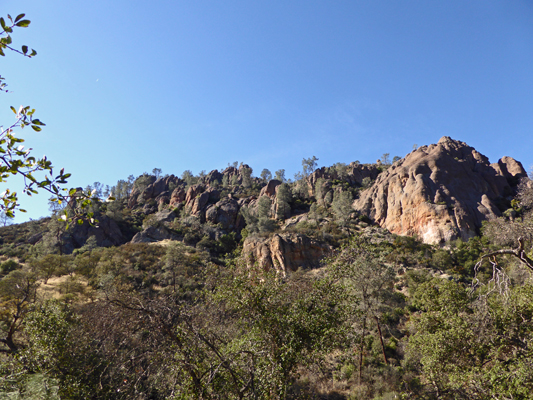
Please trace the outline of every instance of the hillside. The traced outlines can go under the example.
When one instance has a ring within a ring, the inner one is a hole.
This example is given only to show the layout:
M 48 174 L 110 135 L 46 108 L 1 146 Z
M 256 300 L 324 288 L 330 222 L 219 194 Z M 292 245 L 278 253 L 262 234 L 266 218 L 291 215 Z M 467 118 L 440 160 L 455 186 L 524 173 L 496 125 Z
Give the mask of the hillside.
M 294 180 L 286 180 L 281 169 L 274 177 L 265 169 L 258 178 L 246 163 L 195 176 L 187 170 L 181 177 L 144 174 L 134 179 L 119 181 L 112 189 L 114 201 L 94 200 L 89 208 L 99 222 L 65 225 L 58 216 L 0 228 L 0 319 L 0 393 L 46 392 L 49 398 L 142 399 L 186 398 L 217 399 L 258 398 L 387 399 L 400 398 L 443 399 L 527 398 L 533 390 L 531 373 L 533 333 L 532 238 L 533 186 L 520 162 L 505 156 L 494 164 L 468 144 L 444 136 L 438 143 L 421 147 L 391 164 L 386 157 L 376 164 L 342 163 L 316 169 L 316 158 L 303 159 L 302 170 Z M 103 195 L 102 184 L 87 188 Z

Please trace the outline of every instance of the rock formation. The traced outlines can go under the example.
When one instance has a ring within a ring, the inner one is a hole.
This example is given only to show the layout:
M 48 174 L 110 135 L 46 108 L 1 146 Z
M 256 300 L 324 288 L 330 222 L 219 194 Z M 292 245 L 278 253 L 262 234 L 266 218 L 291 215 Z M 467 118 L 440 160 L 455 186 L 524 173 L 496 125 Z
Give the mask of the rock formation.
M 172 175 L 159 178 L 146 174 L 138 178 L 129 196 L 119 201 L 118 206 L 127 202 L 129 210 L 123 215 L 128 218 L 113 220 L 117 207 L 106 206 L 108 214 L 99 216 L 100 228 L 91 227 L 87 224 L 70 228 L 65 248 L 67 253 L 84 245 L 88 237 L 94 236 L 99 246 L 119 245 L 137 233 L 131 242 L 150 242 L 168 239 L 189 241 L 193 244 L 208 238 L 215 241 L 227 234 L 238 241 L 247 219 L 251 229 L 247 232 L 272 232 L 276 224 L 263 224 L 269 216 L 286 220 L 279 225 L 283 232 L 269 237 L 248 237 L 243 246 L 250 265 L 257 264 L 264 268 L 274 268 L 284 273 L 302 267 L 314 267 L 329 250 L 328 246 L 306 236 L 287 232 L 306 221 L 334 223 L 339 217 L 334 204 L 340 193 L 356 193 L 375 182 L 369 189 L 363 191 L 353 205 L 355 210 L 394 234 L 416 236 L 427 243 L 441 243 L 458 238 L 466 240 L 478 233 L 483 221 L 498 217 L 507 209 L 521 179 L 528 176 L 521 164 L 510 157 L 504 157 L 494 164 L 490 164 L 487 158 L 465 143 L 444 136 L 437 144 L 420 147 L 392 165 L 352 163 L 348 165 L 340 163 L 315 170 L 287 192 L 287 185 L 274 179 L 267 182 L 251 176 L 252 169 L 245 164 L 230 166 L 220 173 L 217 169 L 185 181 Z M 42 240 L 43 233 L 28 239 L 32 244 Z M 316 200 L 311 220 L 309 206 Z M 346 217 L 353 218 L 348 202 Z M 143 223 L 144 231 L 138 232 L 139 221 Z
M 86 221 L 81 224 L 72 224 L 70 229 L 67 234 L 63 234 L 62 240 L 61 249 L 64 254 L 70 254 L 77 248 L 82 247 L 86 242 L 89 237 L 93 236 L 96 240 L 97 246 L 102 247 L 118 246 L 125 243 L 125 238 L 115 221 L 109 217 L 96 212 L 95 217 L 98 221 L 98 225 L 91 225 Z M 47 233 L 52 237 L 55 235 L 52 233 Z
M 267 185 L 262 188 L 259 197 L 266 195 L 270 197 L 270 198 L 274 198 L 275 197 L 277 192 L 277 188 L 282 182 L 278 180 L 274 179 L 268 182 Z
M 440 243 L 459 238 L 466 240 L 476 234 L 484 220 L 496 218 L 501 215 L 500 207 L 513 195 L 514 189 L 521 178 L 528 175 L 520 163 L 509 157 L 504 157 L 495 164 L 490 164 L 487 158 L 465 143 L 444 136 L 437 144 L 420 147 L 392 165 L 389 169 L 379 175 L 374 185 L 362 193 L 361 197 L 354 202 L 354 208 L 394 234 L 417 236 L 426 243 Z
M 217 202 L 216 204 L 208 206 L 206 213 L 206 220 L 214 224 L 220 224 L 223 229 L 229 231 L 240 231 L 245 225 L 244 219 L 242 217 L 239 213 L 240 208 L 238 202 L 230 196 Z
M 275 234 L 267 238 L 255 236 L 246 238 L 243 245 L 243 253 L 245 257 L 248 268 L 258 267 L 262 270 L 269 270 L 273 268 L 284 276 L 289 271 L 295 271 L 299 268 L 311 268 L 320 266 L 320 260 L 330 252 L 331 248 L 326 244 L 310 238 L 305 235 L 293 233 L 285 233 L 281 234 Z
M 139 204 L 141 204 L 151 199 L 156 199 L 162 194 L 167 196 L 166 202 L 170 201 L 169 194 L 169 190 L 172 185 L 174 187 L 185 184 L 182 180 L 172 175 L 157 179 L 155 176 L 148 175 L 146 179 L 150 182 L 147 187 L 141 190 L 139 187 L 135 186 L 130 195 L 128 204 L 129 208 L 135 208 Z
M 318 179 L 325 179 L 326 181 L 339 180 L 347 182 L 352 186 L 362 186 L 364 178 L 375 180 L 381 171 L 377 165 L 367 165 L 353 162 L 346 166 L 344 171 L 342 173 L 333 167 L 323 167 L 316 170 L 307 178 L 308 185 L 310 186 L 310 195 L 314 195 L 315 186 Z

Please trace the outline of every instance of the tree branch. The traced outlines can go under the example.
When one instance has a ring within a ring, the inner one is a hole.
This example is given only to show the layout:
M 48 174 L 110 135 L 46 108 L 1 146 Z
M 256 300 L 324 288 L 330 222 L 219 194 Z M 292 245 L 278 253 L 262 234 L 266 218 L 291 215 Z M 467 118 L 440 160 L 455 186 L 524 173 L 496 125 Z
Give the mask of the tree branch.
M 533 261 L 528 257 L 524 248 L 524 239 L 521 237 L 518 238 L 519 247 L 516 249 L 505 249 L 499 250 L 486 254 L 482 256 L 480 261 L 484 260 L 483 259 L 497 255 L 506 254 L 511 255 L 517 258 L 524 264 L 533 272 Z

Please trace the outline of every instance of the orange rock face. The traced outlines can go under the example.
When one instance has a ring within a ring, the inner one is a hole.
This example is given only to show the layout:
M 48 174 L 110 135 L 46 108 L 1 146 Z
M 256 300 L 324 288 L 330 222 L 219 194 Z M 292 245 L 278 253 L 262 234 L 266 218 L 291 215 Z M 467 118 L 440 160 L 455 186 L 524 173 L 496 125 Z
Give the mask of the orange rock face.
M 528 175 L 520 163 L 509 157 L 504 157 L 496 164 L 490 164 L 487 158 L 465 143 L 444 136 L 435 144 L 418 148 L 379 175 L 374 185 L 363 193 L 359 199 L 354 202 L 354 208 L 394 234 L 417 236 L 426 243 L 440 243 L 459 238 L 466 240 L 475 235 L 481 226 L 483 220 L 492 219 L 502 215 L 498 205 L 503 204 L 513 193 L 514 188 L 520 179 Z

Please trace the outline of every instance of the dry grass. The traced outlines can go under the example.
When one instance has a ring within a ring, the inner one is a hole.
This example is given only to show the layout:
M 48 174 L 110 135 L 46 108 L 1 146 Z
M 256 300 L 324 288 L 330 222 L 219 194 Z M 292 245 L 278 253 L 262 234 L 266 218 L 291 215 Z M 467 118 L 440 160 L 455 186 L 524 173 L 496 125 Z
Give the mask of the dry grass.
M 167 247 L 173 243 L 177 242 L 177 241 L 170 239 L 165 239 L 160 241 L 154 242 L 150 242 L 147 244 L 152 245 L 156 245 L 164 247 Z
M 87 302 L 91 300 L 93 296 L 91 296 L 94 292 L 84 277 L 73 274 L 73 276 L 65 275 L 48 279 L 47 283 L 41 282 L 37 290 L 37 295 L 44 300 L 53 299 L 60 299 L 69 294 L 75 294 L 81 302 Z

